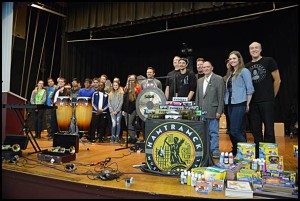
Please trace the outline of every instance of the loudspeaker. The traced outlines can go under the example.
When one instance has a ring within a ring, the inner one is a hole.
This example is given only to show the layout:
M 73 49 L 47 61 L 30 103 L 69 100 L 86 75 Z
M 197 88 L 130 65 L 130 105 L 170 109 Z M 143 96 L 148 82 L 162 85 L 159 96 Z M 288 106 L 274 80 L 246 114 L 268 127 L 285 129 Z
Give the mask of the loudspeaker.
M 29 139 L 28 136 L 20 135 L 6 135 L 3 145 L 11 145 L 11 146 L 15 144 L 19 144 L 21 148 L 21 150 L 25 150 L 27 147 Z

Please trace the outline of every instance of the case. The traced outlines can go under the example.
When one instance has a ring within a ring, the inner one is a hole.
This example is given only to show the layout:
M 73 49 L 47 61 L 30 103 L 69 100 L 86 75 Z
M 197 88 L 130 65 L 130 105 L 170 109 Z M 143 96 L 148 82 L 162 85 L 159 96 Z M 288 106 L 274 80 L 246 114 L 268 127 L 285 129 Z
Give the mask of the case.
M 40 152 L 42 153 L 38 153 L 38 160 L 45 161 L 53 163 L 67 163 L 71 161 L 76 160 L 76 153 L 72 154 L 68 153 L 63 153 L 51 152 L 47 150 L 45 151 Z
M 29 139 L 27 136 L 22 135 L 18 135 L 6 134 L 5 139 L 3 143 L 3 145 L 9 145 L 13 146 L 15 144 L 21 145 L 20 146 L 21 149 L 20 151 L 15 152 L 11 150 L 2 150 L 2 155 L 3 159 L 7 160 L 11 160 L 15 155 L 22 156 L 22 150 L 25 150 L 27 147 Z
M 61 146 L 67 149 L 68 149 L 72 146 L 76 147 L 75 148 L 75 153 L 78 153 L 79 151 L 79 135 L 75 134 L 68 134 L 60 133 L 56 133 L 54 134 L 53 143 L 53 147 Z
M 72 146 L 76 147 L 75 148 L 75 153 L 73 154 L 67 153 L 69 152 L 65 153 L 52 152 L 47 150 L 43 151 L 40 153 L 38 153 L 38 159 L 44 161 L 55 163 L 67 163 L 71 161 L 76 160 L 76 153 L 80 152 L 79 151 L 79 137 L 78 135 L 68 134 L 59 133 L 55 133 L 54 135 L 53 142 L 53 147 L 57 147 L 58 146 L 68 149 Z

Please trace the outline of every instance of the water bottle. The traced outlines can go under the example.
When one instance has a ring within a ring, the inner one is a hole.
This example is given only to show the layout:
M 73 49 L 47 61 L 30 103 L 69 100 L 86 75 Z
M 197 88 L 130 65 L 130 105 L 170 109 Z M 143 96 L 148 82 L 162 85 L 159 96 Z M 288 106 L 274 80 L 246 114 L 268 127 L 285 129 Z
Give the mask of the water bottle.
M 224 152 L 221 152 L 221 154 L 219 160 L 219 164 L 223 165 L 224 163 Z

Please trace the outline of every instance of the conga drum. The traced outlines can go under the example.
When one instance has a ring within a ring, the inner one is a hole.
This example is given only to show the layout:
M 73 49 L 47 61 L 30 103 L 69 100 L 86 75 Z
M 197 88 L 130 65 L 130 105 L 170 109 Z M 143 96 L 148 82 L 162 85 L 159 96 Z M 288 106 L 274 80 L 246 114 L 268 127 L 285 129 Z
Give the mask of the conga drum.
M 89 97 L 77 97 L 76 107 L 75 112 L 76 121 L 78 128 L 79 131 L 88 131 L 91 123 L 92 115 L 92 107 L 91 98 Z
M 56 113 L 57 121 L 59 129 L 59 131 L 63 132 L 64 131 L 69 131 L 70 126 L 72 117 L 72 110 L 71 101 L 70 97 L 66 96 L 60 96 L 57 98 L 56 107 L 57 105 Z

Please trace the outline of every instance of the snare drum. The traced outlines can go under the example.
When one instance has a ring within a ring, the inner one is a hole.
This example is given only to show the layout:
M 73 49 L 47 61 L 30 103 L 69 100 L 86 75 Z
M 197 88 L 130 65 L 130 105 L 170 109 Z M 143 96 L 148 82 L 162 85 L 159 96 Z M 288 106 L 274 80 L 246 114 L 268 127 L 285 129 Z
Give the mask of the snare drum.
M 59 131 L 69 131 L 70 126 L 72 117 L 72 110 L 71 101 L 70 97 L 66 96 L 61 96 L 57 97 L 57 102 L 55 103 L 57 107 L 56 112 L 57 121 L 59 129 Z
M 92 115 L 92 107 L 91 98 L 89 97 L 77 97 L 76 107 L 75 111 L 75 115 L 78 128 L 79 131 L 88 131 L 91 123 Z

